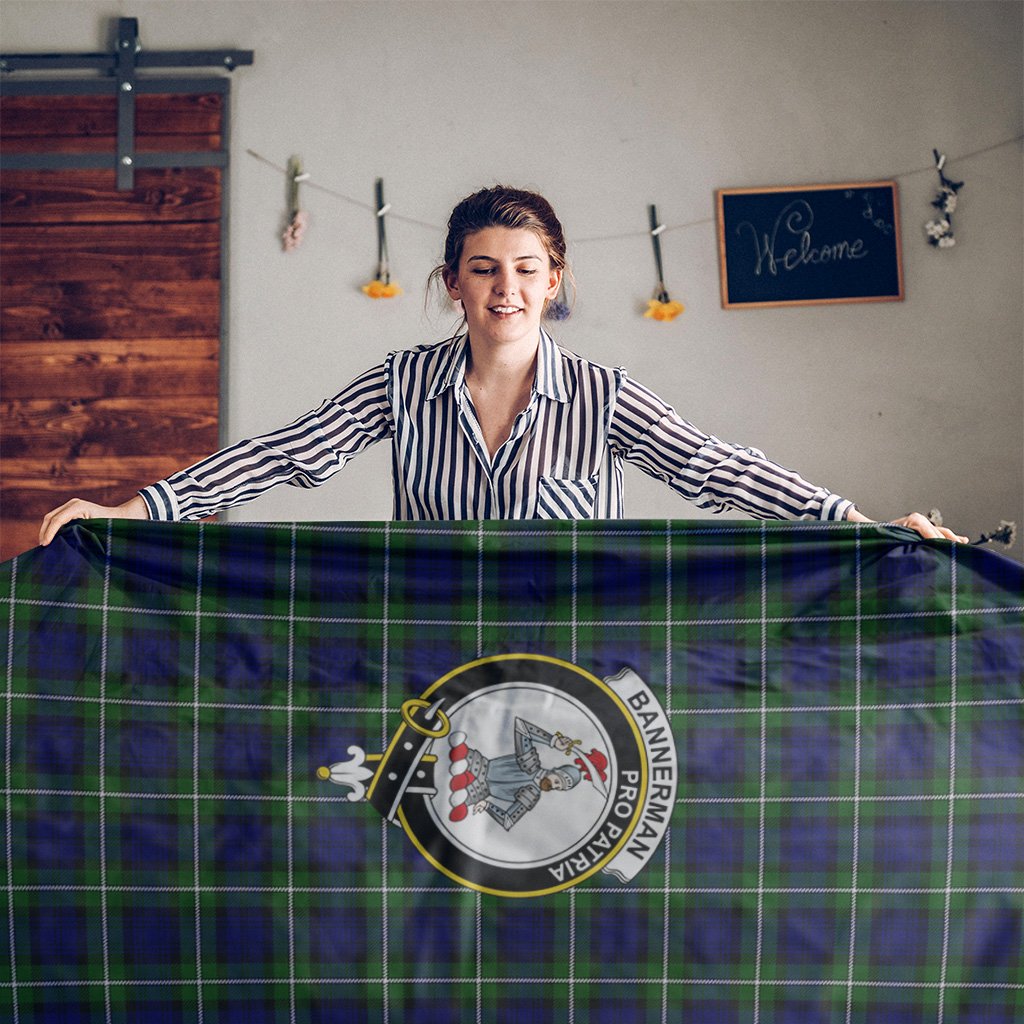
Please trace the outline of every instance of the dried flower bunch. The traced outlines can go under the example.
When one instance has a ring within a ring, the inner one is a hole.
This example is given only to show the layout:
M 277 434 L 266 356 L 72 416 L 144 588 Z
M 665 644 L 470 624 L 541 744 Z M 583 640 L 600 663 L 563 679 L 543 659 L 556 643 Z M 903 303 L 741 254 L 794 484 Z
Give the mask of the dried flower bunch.
M 665 229 L 664 225 L 659 224 L 655 205 L 649 205 L 650 231 L 658 278 L 652 298 L 648 303 L 648 308 L 643 314 L 645 318 L 663 322 L 672 321 L 686 309 L 681 303 L 671 300 L 664 282 L 664 275 L 660 242 L 660 235 Z
M 303 172 L 300 157 L 294 156 L 289 159 L 287 174 L 288 193 L 287 200 L 290 220 L 282 235 L 282 247 L 285 252 L 291 252 L 297 249 L 308 226 L 309 220 L 308 213 L 300 208 L 299 195 L 299 187 L 301 182 L 310 178 L 309 174 Z
M 666 322 L 673 320 L 685 310 L 683 304 L 668 299 L 667 293 L 662 293 L 649 301 L 647 310 L 643 314 L 645 318 Z
M 995 542 L 1002 544 L 1008 547 L 1012 546 L 1016 537 L 1016 522 L 1001 520 L 999 526 L 989 533 L 982 532 L 979 537 L 971 542 L 972 545 L 980 545 Z M 934 526 L 943 526 L 943 517 L 941 511 L 937 509 L 932 509 L 927 517 Z
M 978 545 L 993 542 L 998 542 L 1008 547 L 1013 545 L 1016 537 L 1016 523 L 1011 521 L 1001 520 L 999 527 L 987 534 L 983 532 L 978 539 L 971 543 Z
M 378 248 L 377 269 L 375 279 L 362 286 L 362 292 L 372 299 L 382 299 L 391 298 L 401 294 L 402 290 L 397 283 L 391 282 L 389 265 L 385 221 L 385 217 L 391 205 L 384 202 L 383 185 L 382 179 L 378 178 L 375 183 L 375 188 Z
M 362 286 L 361 289 L 364 294 L 373 299 L 377 299 L 390 298 L 402 294 L 402 290 L 396 283 L 392 283 L 378 278 Z
M 938 248 L 951 248 L 955 243 L 952 222 L 952 215 L 957 205 L 957 195 L 964 182 L 956 182 L 946 177 L 943 172 L 946 157 L 933 150 L 933 154 L 940 181 L 940 188 L 931 205 L 942 215 L 936 219 L 929 220 L 924 226 L 930 244 Z
M 288 225 L 282 235 L 282 241 L 284 252 L 294 251 L 300 244 L 308 224 L 308 214 L 302 210 L 295 210 Z

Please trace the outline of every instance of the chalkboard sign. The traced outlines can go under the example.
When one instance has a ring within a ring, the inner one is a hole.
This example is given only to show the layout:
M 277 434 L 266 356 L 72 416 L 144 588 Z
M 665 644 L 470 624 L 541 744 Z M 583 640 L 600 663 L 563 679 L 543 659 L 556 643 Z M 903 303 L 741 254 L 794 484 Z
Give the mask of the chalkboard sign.
M 904 298 L 897 185 L 893 180 L 831 185 L 718 190 L 717 197 L 719 245 L 723 307 L 728 308 L 900 300 Z

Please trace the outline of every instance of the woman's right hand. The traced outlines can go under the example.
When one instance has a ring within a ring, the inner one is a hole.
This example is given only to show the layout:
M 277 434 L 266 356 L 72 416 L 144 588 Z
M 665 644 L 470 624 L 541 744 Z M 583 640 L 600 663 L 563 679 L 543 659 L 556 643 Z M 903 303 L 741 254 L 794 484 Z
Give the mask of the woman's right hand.
M 144 520 L 149 518 L 148 509 L 141 495 L 137 495 L 118 506 L 104 506 L 77 498 L 73 498 L 45 515 L 41 524 L 39 536 L 40 545 L 48 545 L 62 526 L 75 519 L 107 518 Z

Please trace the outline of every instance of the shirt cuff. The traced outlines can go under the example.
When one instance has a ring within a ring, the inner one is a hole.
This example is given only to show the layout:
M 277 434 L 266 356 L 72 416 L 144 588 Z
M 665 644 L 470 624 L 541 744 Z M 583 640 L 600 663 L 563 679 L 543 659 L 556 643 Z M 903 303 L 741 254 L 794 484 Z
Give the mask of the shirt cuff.
M 176 521 L 180 519 L 180 512 L 176 496 L 165 479 L 138 491 L 146 504 L 150 519 L 154 521 Z
M 820 519 L 824 521 L 844 521 L 849 511 L 855 507 L 853 502 L 834 494 L 828 493 L 823 501 L 820 515 Z

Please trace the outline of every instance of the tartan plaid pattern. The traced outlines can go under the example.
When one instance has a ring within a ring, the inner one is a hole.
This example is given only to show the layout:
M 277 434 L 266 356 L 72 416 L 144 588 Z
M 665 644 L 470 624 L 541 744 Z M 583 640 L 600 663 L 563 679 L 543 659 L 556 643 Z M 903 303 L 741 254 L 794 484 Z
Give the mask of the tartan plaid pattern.
M 5 844 L 0 937 L 0 1018 L 23 1022 L 449 1022 L 841 1022 L 1001 1024 L 1024 1019 L 1024 594 L 1021 566 L 986 550 L 924 543 L 908 532 L 886 527 L 632 522 L 220 526 L 90 522 L 0 567 L 0 627 L 4 641 Z M 629 885 L 601 875 L 545 898 L 503 899 L 463 889 L 428 865 L 400 831 L 313 774 L 353 744 L 380 751 L 395 728 L 401 703 L 476 656 L 533 653 L 569 660 L 601 678 L 630 666 L 651 686 L 671 719 L 681 769 L 677 803 L 664 844 Z

